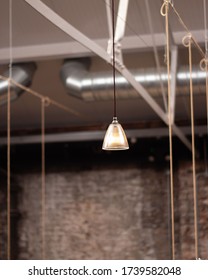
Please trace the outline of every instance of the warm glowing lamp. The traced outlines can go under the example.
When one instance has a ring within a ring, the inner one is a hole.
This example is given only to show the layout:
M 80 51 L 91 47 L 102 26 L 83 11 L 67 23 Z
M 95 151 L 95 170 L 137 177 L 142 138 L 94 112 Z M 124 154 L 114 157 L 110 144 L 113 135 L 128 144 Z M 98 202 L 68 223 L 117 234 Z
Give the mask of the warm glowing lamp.
M 127 139 L 124 131 L 122 127 L 119 123 L 116 117 L 114 117 L 112 122 L 109 126 L 106 132 L 105 137 L 103 143 L 102 149 L 107 150 L 125 150 L 129 148 Z
M 114 95 L 114 115 L 112 123 L 109 126 L 106 132 L 103 143 L 102 149 L 105 150 L 125 150 L 129 149 L 129 147 L 127 139 L 124 131 L 122 127 L 119 123 L 117 119 L 116 112 L 116 99 L 115 80 L 115 44 L 114 40 L 115 36 L 114 27 L 114 0 L 112 0 L 112 19 L 113 39 L 113 75 Z

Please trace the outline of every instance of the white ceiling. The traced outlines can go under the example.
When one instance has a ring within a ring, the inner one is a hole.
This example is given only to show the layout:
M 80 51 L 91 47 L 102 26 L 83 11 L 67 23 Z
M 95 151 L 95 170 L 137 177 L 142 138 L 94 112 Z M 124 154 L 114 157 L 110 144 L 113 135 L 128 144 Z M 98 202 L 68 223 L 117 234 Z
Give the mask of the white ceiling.
M 50 97 L 80 113 L 83 117 L 76 117 L 51 106 L 47 108 L 46 125 L 52 127 L 99 125 L 103 126 L 111 121 L 112 115 L 112 101 L 99 101 L 92 103 L 88 103 L 68 95 L 60 79 L 60 70 L 65 58 L 77 58 L 89 55 L 92 59 L 91 72 L 113 71 L 109 65 L 63 32 L 42 16 L 23 0 L 13 0 L 12 19 L 12 54 L 14 62 L 35 61 L 37 66 L 32 85 L 32 89 L 42 94 Z M 105 0 L 62 0 L 58 1 L 52 0 L 43 0 L 43 2 L 76 28 L 101 46 L 106 49 L 108 41 L 108 32 Z M 155 62 L 152 44 L 152 37 L 147 19 L 145 0 L 130 0 L 126 25 L 125 37 L 122 43 L 125 65 L 131 69 L 155 68 Z M 25 93 L 18 100 L 12 103 L 12 129 L 40 128 L 40 101 Z M 204 23 L 203 0 L 174 0 L 174 5 L 198 42 L 204 46 Z M 124 123 L 135 123 L 143 121 L 149 121 L 160 120 L 156 114 L 142 98 L 136 99 L 118 100 L 118 117 Z M 9 59 L 9 0 L 1 0 L 0 19 L 0 51 L 1 75 L 7 66 Z M 153 25 L 155 39 L 159 53 L 161 67 L 165 67 L 163 59 L 165 48 L 165 30 L 164 19 L 160 13 L 162 0 L 149 0 L 150 11 Z M 187 53 L 181 46 L 181 40 L 186 33 L 172 12 L 170 18 L 170 26 L 175 44 L 180 46 L 179 59 L 179 65 L 188 65 Z M 176 104 L 176 120 L 190 120 L 189 99 L 178 94 Z M 205 95 L 203 86 L 195 98 L 196 119 L 206 118 Z M 2 107 L 1 112 L 2 128 L 6 128 L 6 107 Z M 201 57 L 194 52 L 194 63 L 198 64 Z M 162 97 L 156 97 L 156 102 L 164 108 Z M 115 1 L 117 6 L 119 1 Z
M 13 1 L 13 57 L 18 61 L 51 57 L 53 58 L 63 56 L 67 57 L 84 55 L 89 52 L 78 44 L 71 38 L 52 24 L 32 8 L 23 0 Z M 44 0 L 43 2 L 53 9 L 58 14 L 87 36 L 92 39 L 99 42 L 103 46 L 107 47 L 108 35 L 106 8 L 105 0 L 90 0 L 86 1 L 80 0 L 62 0 L 58 1 L 52 0 Z M 151 37 L 147 19 L 147 14 L 145 4 L 145 0 L 130 0 L 129 3 L 128 13 L 125 36 L 122 48 L 124 51 L 129 49 L 137 51 L 140 47 L 144 48 L 151 47 Z M 194 0 L 175 0 L 174 4 L 189 28 L 200 42 L 204 42 L 204 35 L 203 31 L 204 27 L 203 18 L 203 0 L 198 1 Z M 7 49 L 9 45 L 9 0 L 1 0 L 0 16 L 1 26 L 0 56 L 2 62 L 7 61 L 9 53 Z M 162 0 L 149 0 L 150 11 L 158 45 L 164 45 L 165 41 L 164 32 L 164 19 L 160 14 Z M 171 28 L 176 44 L 181 43 L 181 38 L 185 33 L 182 27 L 177 20 L 176 17 L 171 15 Z

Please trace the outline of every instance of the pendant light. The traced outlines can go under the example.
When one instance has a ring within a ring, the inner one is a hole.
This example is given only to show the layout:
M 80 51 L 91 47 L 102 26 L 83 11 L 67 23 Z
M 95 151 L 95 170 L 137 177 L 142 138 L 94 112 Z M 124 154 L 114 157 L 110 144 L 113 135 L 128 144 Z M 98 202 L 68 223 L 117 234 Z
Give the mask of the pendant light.
M 115 36 L 114 23 L 114 0 L 112 0 L 112 32 L 113 36 L 112 40 L 113 40 L 112 44 L 113 52 L 113 82 L 114 102 L 114 115 L 112 123 L 109 126 L 106 132 L 103 143 L 102 149 L 105 150 L 125 150 L 129 149 L 129 147 L 127 139 L 124 131 L 122 127 L 119 123 L 117 118 L 116 109 L 116 95 L 115 76 L 115 44 L 114 40 Z

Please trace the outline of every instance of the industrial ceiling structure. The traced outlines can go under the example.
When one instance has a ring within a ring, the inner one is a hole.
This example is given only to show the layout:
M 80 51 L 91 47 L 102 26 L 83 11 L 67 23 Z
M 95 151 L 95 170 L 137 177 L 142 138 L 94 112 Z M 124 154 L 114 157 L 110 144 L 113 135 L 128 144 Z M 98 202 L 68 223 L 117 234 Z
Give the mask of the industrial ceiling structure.
M 104 134 L 106 126 L 111 122 L 113 111 L 113 103 L 111 55 L 111 26 L 109 18 L 110 0 L 63 0 L 59 1 L 51 0 L 23 0 L 13 1 L 12 14 L 12 29 L 9 23 L 9 1 L 2 0 L 0 12 L 1 31 L 0 52 L 0 75 L 6 75 L 10 57 L 9 38 L 12 34 L 12 58 L 15 67 L 22 70 L 28 63 L 34 65 L 36 69 L 30 73 L 30 88 L 74 110 L 78 115 L 69 114 L 53 106 L 46 107 L 46 128 L 51 134 L 46 137 L 46 141 L 82 140 L 101 139 Z M 116 80 L 117 104 L 118 118 L 127 130 L 127 137 L 151 137 L 168 135 L 167 122 L 167 82 L 165 22 L 160 13 L 163 0 L 135 0 L 123 1 L 116 1 L 117 33 L 117 68 L 118 72 Z M 182 43 L 183 37 L 187 34 L 175 15 L 170 13 L 170 21 L 169 26 L 171 34 L 171 69 L 172 115 L 174 122 L 173 131 L 190 149 L 190 144 L 185 137 L 191 133 L 190 122 L 189 77 L 188 54 Z M 40 127 L 40 101 L 25 92 L 21 93 L 12 103 L 11 110 L 11 127 L 13 132 L 37 131 Z M 205 38 L 205 30 L 203 1 L 187 0 L 174 0 L 174 5 L 196 40 L 204 50 Z M 205 81 L 206 75 L 199 67 L 201 56 L 193 46 L 193 71 L 194 101 L 196 133 L 205 135 L 206 111 Z M 40 136 L 31 138 L 22 136 L 13 138 L 13 143 L 26 143 L 40 141 Z M 0 119 L 2 131 L 6 129 L 6 102 L 2 102 Z M 6 139 L 1 137 L 1 143 L 5 143 Z M 3 83 L 0 89 L 3 95 Z

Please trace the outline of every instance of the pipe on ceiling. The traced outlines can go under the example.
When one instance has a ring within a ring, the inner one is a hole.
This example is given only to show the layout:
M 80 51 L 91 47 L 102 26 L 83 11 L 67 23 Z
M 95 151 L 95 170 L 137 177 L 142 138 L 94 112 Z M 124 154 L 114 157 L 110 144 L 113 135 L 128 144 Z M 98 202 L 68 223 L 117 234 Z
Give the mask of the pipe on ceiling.
M 60 72 L 60 76 L 63 83 L 66 88 L 69 95 L 79 98 L 85 101 L 106 100 L 112 99 L 113 82 L 112 71 L 104 72 L 89 72 L 90 64 L 90 60 L 83 58 L 85 59 L 73 60 L 66 60 L 63 65 Z M 167 72 L 166 68 L 161 68 L 161 77 L 155 68 L 146 68 L 131 71 L 137 81 L 141 83 L 153 97 L 161 97 L 160 77 L 163 81 L 165 89 L 167 93 Z M 116 79 L 117 99 L 138 98 L 138 94 L 126 80 L 123 76 L 117 74 Z M 180 67 L 177 74 L 177 86 L 176 93 L 181 95 L 189 93 L 189 76 L 188 67 Z M 192 75 L 194 90 L 195 93 L 204 93 L 206 73 L 199 70 L 199 66 L 194 66 Z
M 14 64 L 12 67 L 12 78 L 14 81 L 27 87 L 31 85 L 33 76 L 36 69 L 36 64 L 32 62 L 30 63 Z M 8 81 L 2 80 L 0 80 L 0 106 L 1 106 L 7 103 L 7 101 Z M 17 86 L 12 84 L 11 89 L 11 101 L 13 101 L 20 97 L 20 96 L 24 91 Z M 9 70 L 7 70 L 1 75 L 8 78 L 9 76 Z

